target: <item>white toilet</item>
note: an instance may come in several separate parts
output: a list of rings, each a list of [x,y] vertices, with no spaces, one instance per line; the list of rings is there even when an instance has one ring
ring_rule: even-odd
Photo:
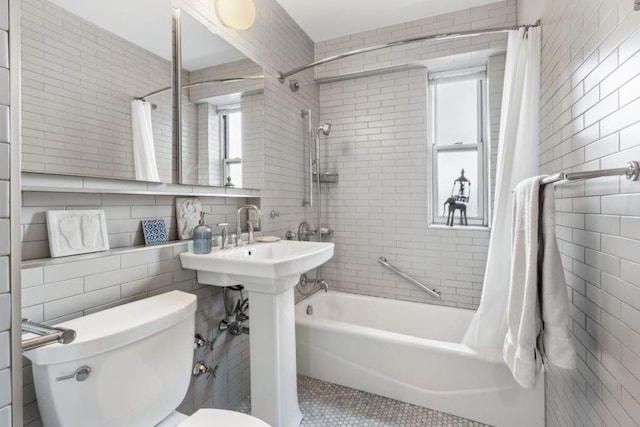
[[[188,293],[173,291],[164,294],[123,305],[63,323],[58,326],[76,330],[77,336],[73,343],[48,345],[24,353],[32,362],[37,399],[43,422],[46,427],[115,427],[128,426],[135,427],[211,427],[215,426],[236,427],[268,427],[267,423],[243,413],[213,409],[200,409],[190,417],[174,411],[182,401],[189,385],[193,363],[193,346],[195,323],[196,297]]]

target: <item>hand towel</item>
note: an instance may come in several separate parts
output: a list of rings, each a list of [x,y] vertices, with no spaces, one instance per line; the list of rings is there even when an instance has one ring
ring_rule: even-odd
[[[555,234],[555,203],[553,186],[540,187],[540,182],[543,177],[534,177],[523,181],[514,189],[512,254],[507,319],[508,329],[503,348],[503,357],[517,382],[522,386],[528,388],[534,388],[543,359],[560,367],[570,369],[575,367],[575,351],[569,330],[568,300],[563,270]]]

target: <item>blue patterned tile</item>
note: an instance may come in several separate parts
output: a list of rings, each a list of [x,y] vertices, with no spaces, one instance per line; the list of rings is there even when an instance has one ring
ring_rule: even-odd
[[[146,245],[161,243],[168,241],[168,235],[165,222],[161,219],[152,219],[150,220],[143,220],[142,223],[143,230],[145,242]]]

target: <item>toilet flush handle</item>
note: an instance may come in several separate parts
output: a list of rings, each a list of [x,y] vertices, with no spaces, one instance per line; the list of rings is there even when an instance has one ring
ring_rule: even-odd
[[[79,382],[83,382],[83,381],[87,380],[91,372],[91,368],[88,366],[83,366],[78,368],[74,373],[56,378],[56,381],[61,381],[70,379],[74,379]]]

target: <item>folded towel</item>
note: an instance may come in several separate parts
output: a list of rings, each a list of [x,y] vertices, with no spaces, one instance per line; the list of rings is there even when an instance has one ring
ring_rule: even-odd
[[[508,329],[503,348],[503,356],[517,382],[524,387],[531,388],[535,386],[543,359],[560,367],[568,369],[575,368],[576,356],[573,342],[569,330],[569,307],[563,270],[555,234],[555,202],[553,186],[546,186],[540,189],[540,182],[543,177],[534,177],[523,181],[514,189],[512,257],[507,319]]]

